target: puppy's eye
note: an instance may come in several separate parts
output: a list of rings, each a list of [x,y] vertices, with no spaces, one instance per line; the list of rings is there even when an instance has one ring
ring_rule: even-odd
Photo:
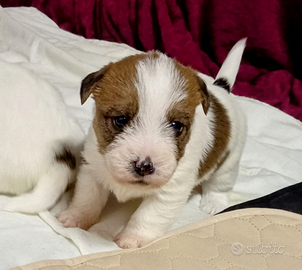
[[[113,118],[113,123],[116,128],[120,130],[124,128],[125,126],[129,121],[128,117],[127,117],[123,115],[119,116],[117,116]]]
[[[175,121],[171,123],[171,127],[174,129],[176,136],[180,136],[180,135],[182,132],[184,128],[184,127],[183,123],[182,123],[178,121]]]

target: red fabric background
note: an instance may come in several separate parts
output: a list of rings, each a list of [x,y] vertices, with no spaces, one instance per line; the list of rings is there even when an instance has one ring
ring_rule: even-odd
[[[302,2],[294,0],[255,0],[251,1],[233,0],[99,0],[0,0],[1,6],[34,6],[54,20],[62,28],[85,37],[125,43],[135,48],[142,50],[158,49],[177,59],[181,62],[209,75],[215,76],[221,64],[232,46],[241,38],[248,37],[247,46],[233,92],[236,94],[251,97],[268,103],[301,120],[302,120],[302,71],[300,67],[302,60]]]

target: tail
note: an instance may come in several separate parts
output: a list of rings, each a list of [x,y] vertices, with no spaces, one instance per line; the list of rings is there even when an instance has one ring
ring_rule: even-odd
[[[247,37],[237,42],[233,47],[227,56],[227,57],[223,63],[217,75],[213,84],[221,87],[225,89],[229,92],[231,92],[231,90],[235,82],[236,78],[240,65],[244,49],[245,49]]]
[[[61,163],[55,163],[49,171],[39,179],[39,181],[35,187],[30,193],[26,193],[19,196],[11,197],[4,196],[0,196],[0,209],[7,211],[29,213],[31,214],[40,212],[51,208],[65,191],[71,178],[72,178],[74,173],[72,169],[68,165]]]

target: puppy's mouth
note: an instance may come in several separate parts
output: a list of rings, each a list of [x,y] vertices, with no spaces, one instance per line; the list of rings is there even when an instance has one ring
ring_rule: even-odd
[[[136,180],[138,181],[134,181],[130,182],[130,184],[142,186],[148,186],[151,184],[143,180]]]
[[[159,181],[154,181],[148,177],[140,177],[136,179],[129,180],[126,182],[123,183],[131,186],[149,189],[156,189],[162,186],[163,183],[157,182]]]
[[[154,185],[154,180],[153,182],[151,178],[150,180],[150,176],[138,176],[136,175],[135,177],[130,180],[131,179],[128,179],[127,184],[129,184],[135,186],[141,186],[143,187],[152,186],[153,183]]]
[[[154,179],[154,176],[134,177],[132,176],[126,179],[124,178],[116,178],[116,179],[120,184],[125,185],[131,187],[136,187],[140,189],[157,189],[159,188],[167,182],[162,179]]]

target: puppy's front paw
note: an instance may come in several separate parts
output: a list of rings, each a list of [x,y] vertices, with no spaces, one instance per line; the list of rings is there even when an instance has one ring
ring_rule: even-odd
[[[88,217],[82,212],[77,209],[73,208],[67,208],[67,209],[62,211],[62,212],[57,215],[57,219],[61,222],[64,227],[68,228],[73,227],[77,227],[86,230],[90,228],[95,222],[90,218]]]
[[[228,207],[229,201],[229,196],[227,192],[207,192],[203,194],[202,193],[200,204],[200,210],[207,213],[212,215],[217,213],[223,210]]]
[[[141,236],[137,234],[133,233],[130,232],[125,229],[124,228],[114,239],[114,240],[118,246],[124,249],[136,248],[140,248],[146,245],[151,242],[155,238],[148,236]]]

